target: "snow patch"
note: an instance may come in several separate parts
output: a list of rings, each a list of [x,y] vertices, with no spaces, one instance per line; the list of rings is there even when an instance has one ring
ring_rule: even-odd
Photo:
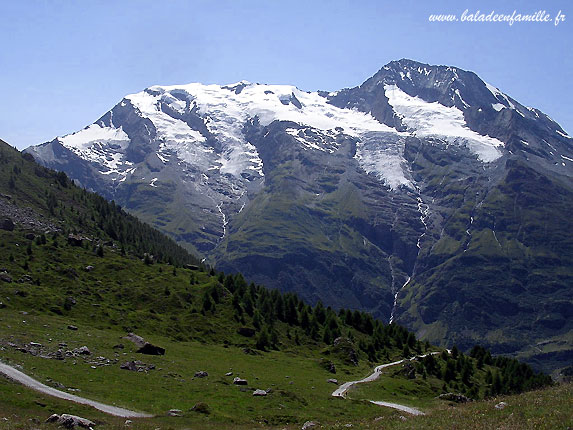
[[[491,162],[501,157],[502,153],[499,148],[504,146],[503,142],[491,137],[481,135],[467,127],[462,113],[457,107],[446,107],[436,102],[430,103],[419,98],[408,95],[395,85],[385,85],[385,93],[394,109],[402,118],[403,123],[409,127],[413,135],[420,137],[433,137],[451,143],[465,146],[483,162]]]

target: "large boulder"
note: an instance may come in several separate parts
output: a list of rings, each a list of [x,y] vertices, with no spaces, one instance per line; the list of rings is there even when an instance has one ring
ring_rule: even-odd
[[[130,333],[124,338],[129,340],[135,344],[139,349],[135,352],[150,355],[165,355],[165,349],[161,347],[152,344],[148,342],[142,337],[134,333]]]
[[[150,355],[164,355],[165,353],[165,349],[161,347],[152,344],[148,342],[146,342],[143,346],[136,351],[138,353]]]
[[[233,381],[233,384],[238,385],[248,385],[248,384],[247,380],[237,377],[235,377]]]
[[[91,355],[91,352],[87,346],[83,346],[81,347],[73,350],[73,351],[75,354],[84,355]]]
[[[77,427],[92,429],[96,424],[88,419],[73,415],[67,414],[62,414],[60,415],[56,414],[52,414],[45,422],[51,422],[68,429],[73,429]]]

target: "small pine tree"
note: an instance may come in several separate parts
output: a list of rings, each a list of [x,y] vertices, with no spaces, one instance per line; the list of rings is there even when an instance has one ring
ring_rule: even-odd
[[[332,342],[332,334],[330,328],[327,326],[326,325],[324,330],[323,337],[323,342],[328,345],[330,345]]]
[[[256,348],[260,350],[265,351],[269,348],[270,344],[270,338],[268,330],[266,326],[259,332],[259,334],[256,341]]]

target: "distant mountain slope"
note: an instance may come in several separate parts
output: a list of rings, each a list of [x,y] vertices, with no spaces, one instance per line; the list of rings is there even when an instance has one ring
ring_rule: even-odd
[[[248,278],[285,291],[294,291],[313,303],[320,299],[333,306],[368,310],[381,319],[402,322],[431,340],[468,346],[483,338],[495,351],[520,352],[555,367],[571,359],[573,254],[569,213],[573,213],[573,141],[559,125],[537,109],[526,107],[470,72],[454,67],[425,65],[407,59],[389,63],[359,87],[333,92],[306,93],[292,86],[259,84],[155,86],[127,97],[93,124],[80,131],[27,150],[44,164],[66,172],[81,184],[114,199],[132,213],[162,229],[181,244],[202,255],[225,272],[243,272]]]

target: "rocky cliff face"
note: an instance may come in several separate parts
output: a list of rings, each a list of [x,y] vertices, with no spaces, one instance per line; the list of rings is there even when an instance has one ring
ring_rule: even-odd
[[[168,87],[155,86],[127,97],[93,124],[80,131],[27,150],[46,165],[67,172],[73,179],[115,201],[226,271],[240,271],[254,281],[285,290],[295,291],[307,300],[371,311],[379,318],[406,324],[431,340],[468,345],[476,340],[502,352],[529,351],[540,340],[560,350],[559,340],[571,331],[573,254],[569,232],[573,226],[567,214],[573,212],[573,147],[571,137],[541,111],[526,107],[469,72],[454,67],[432,66],[402,59],[388,64],[359,87],[333,92],[306,93],[292,86],[239,83],[227,86],[194,84]]]

